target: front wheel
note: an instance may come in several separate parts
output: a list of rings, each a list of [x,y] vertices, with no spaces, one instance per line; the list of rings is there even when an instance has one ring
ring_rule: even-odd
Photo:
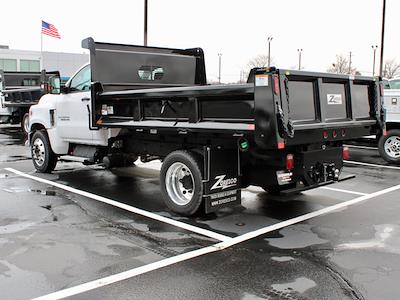
[[[51,173],[55,169],[57,162],[57,157],[53,151],[52,151],[47,133],[44,131],[41,130],[34,132],[31,141],[31,148],[32,160],[36,170],[42,173]]]
[[[201,160],[194,153],[187,151],[174,151],[166,157],[162,165],[160,174],[161,188],[165,204],[173,211],[181,215],[190,216],[198,212],[203,201],[203,189],[201,167]]]
[[[392,163],[399,164],[400,162],[400,130],[398,129],[394,129],[388,131],[386,136],[382,136],[379,141],[378,147],[380,154],[387,162]]]

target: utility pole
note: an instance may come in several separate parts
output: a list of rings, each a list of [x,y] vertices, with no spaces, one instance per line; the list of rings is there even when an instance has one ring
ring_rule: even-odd
[[[271,57],[271,42],[273,39],[273,37],[269,37],[267,38],[268,44],[268,67],[270,67]]]
[[[219,61],[219,74],[218,78],[220,84],[221,82],[221,65],[222,53],[218,53]]]
[[[381,46],[380,61],[380,65],[379,76],[382,77],[383,77],[383,65],[384,47],[384,40],[385,24],[386,0],[383,0],[382,19],[381,38]]]
[[[144,46],[147,46],[147,40],[148,24],[148,0],[144,0]]]
[[[371,46],[373,50],[373,69],[372,73],[374,77],[375,75],[375,71],[376,55],[376,51],[378,47],[377,45],[373,45]]]
[[[299,61],[298,65],[299,65],[298,69],[301,70],[301,60],[303,49],[299,48],[301,49],[297,49],[299,56],[298,61]]]
[[[349,69],[348,74],[351,74],[351,70],[352,58],[352,53],[350,50],[349,57]]]

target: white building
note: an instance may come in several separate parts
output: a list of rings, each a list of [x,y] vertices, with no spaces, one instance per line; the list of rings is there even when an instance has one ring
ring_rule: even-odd
[[[65,79],[73,75],[81,66],[89,61],[89,54],[54,52],[49,52],[43,51],[42,56],[40,51],[19,50],[11,49],[7,46],[0,46],[0,70],[10,71],[38,72],[43,69],[50,71],[60,71],[61,77]]]

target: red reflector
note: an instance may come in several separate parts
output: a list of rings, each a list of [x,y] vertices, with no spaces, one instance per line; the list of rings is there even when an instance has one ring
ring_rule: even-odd
[[[293,170],[294,168],[294,158],[293,154],[287,154],[286,157],[286,169],[289,170]]]
[[[249,124],[248,127],[249,130],[255,130],[255,124]]]
[[[285,147],[285,143],[283,142],[278,142],[278,149],[284,149]]]
[[[350,152],[348,147],[343,147],[343,158],[344,160],[348,160],[350,157]]]
[[[324,139],[327,139],[328,137],[328,132],[326,131],[324,131],[323,134]]]
[[[279,77],[278,75],[274,75],[273,77],[273,81],[274,93],[277,95],[281,94],[280,93]]]

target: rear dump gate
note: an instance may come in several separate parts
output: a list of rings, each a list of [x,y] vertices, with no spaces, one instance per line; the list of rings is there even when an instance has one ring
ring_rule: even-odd
[[[298,124],[305,124],[310,123],[347,121],[358,120],[373,120],[374,116],[370,114],[370,99],[373,99],[376,87],[374,82],[371,78],[363,79],[359,78],[355,79],[351,77],[347,78],[333,78],[329,74],[329,78],[300,75],[287,75],[283,83],[288,85],[288,95],[283,94],[283,99],[289,95],[290,109],[290,115],[294,122]]]

